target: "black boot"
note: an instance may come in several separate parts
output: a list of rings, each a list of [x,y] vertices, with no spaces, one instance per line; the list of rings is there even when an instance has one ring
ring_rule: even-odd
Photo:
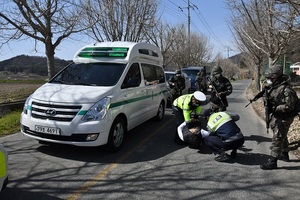
[[[229,160],[230,158],[224,151],[219,154],[216,154],[216,158],[215,156],[214,160],[220,162],[225,162]]]
[[[236,158],[237,156],[237,149],[233,149],[230,155],[231,158]]]
[[[289,155],[289,153],[287,152],[282,152],[281,157],[279,159],[286,162],[290,162]]]
[[[260,168],[264,170],[269,170],[276,169],[277,167],[277,158],[271,157],[273,158],[268,159],[267,163],[260,165]]]

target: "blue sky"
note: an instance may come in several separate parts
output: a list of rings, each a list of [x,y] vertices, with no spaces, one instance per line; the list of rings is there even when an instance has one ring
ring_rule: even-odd
[[[228,10],[224,0],[190,0],[190,15],[191,23],[190,28],[191,32],[201,33],[206,36],[214,47],[214,53],[221,53],[223,57],[232,56],[238,53],[234,50],[234,40],[231,33],[227,22],[230,17],[230,11]],[[187,25],[188,21],[188,0],[161,0],[160,9],[164,10],[163,11],[163,18],[168,21],[172,24],[176,24],[183,23]]]
[[[229,11],[226,7],[224,0],[190,0],[191,10],[190,8],[191,24],[190,28],[191,32],[200,32],[206,36],[214,47],[214,53],[221,53],[223,57],[231,56],[237,53],[236,51],[228,51],[228,49],[234,50],[233,42],[233,38],[226,22],[229,17]],[[188,16],[187,4],[188,0],[160,0],[161,2],[159,6],[160,11],[162,13],[162,19],[167,22],[174,25],[183,23],[187,24],[188,20],[187,16]],[[43,44],[39,43],[38,44],[37,52],[34,51],[34,41],[30,39],[26,41],[11,42],[8,46],[4,46],[1,50],[0,57],[0,61],[5,60],[20,55],[45,56]],[[95,42],[86,38],[80,41],[65,41],[58,46],[55,56],[62,59],[71,60],[78,49],[87,44]]]

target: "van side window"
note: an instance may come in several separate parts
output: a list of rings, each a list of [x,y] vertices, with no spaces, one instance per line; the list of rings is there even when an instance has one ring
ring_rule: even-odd
[[[133,63],[128,71],[122,84],[121,89],[133,87],[138,87],[140,85],[141,81],[141,75],[139,65],[138,63]]]
[[[162,67],[157,66],[149,64],[145,64],[143,63],[141,64],[146,85],[150,85],[154,84],[163,83],[165,82],[165,77],[164,72],[162,68]]]

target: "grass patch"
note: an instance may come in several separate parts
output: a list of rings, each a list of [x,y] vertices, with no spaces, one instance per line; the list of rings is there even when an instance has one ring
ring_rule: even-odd
[[[6,115],[0,118],[0,137],[11,134],[15,133],[20,131],[20,122],[21,110],[17,110],[19,111],[14,111],[9,114]]]

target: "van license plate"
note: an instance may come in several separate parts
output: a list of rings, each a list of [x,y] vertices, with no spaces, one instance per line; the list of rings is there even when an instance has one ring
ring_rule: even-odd
[[[60,129],[58,128],[48,127],[40,126],[36,125],[35,127],[35,131],[41,133],[51,134],[56,135],[60,135]]]

